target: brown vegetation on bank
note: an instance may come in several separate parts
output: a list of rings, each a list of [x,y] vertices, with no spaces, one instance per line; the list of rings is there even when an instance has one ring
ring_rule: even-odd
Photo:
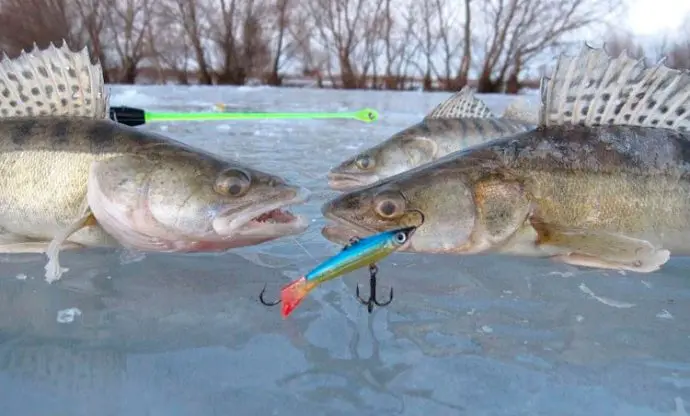
[[[583,30],[601,30],[607,17],[622,13],[622,0],[237,0],[0,0],[0,47],[11,56],[36,44],[41,47],[64,38],[74,48],[86,46],[104,65],[108,83],[156,82],[243,85],[250,81],[273,85],[302,85],[351,89],[366,88],[397,90],[416,88],[453,91],[471,83],[480,92],[516,92],[522,87],[537,87],[539,59],[556,54]],[[676,64],[690,68],[690,44],[663,45]],[[614,47],[631,46],[628,38],[612,38]]]

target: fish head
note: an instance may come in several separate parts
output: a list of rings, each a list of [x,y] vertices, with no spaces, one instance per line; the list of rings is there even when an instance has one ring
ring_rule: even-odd
[[[381,143],[365,150],[354,156],[349,158],[330,170],[328,174],[328,184],[331,189],[341,191],[348,191],[358,187],[368,185],[434,160],[438,152],[436,141],[430,135],[428,130],[416,125],[398,133]]]
[[[307,229],[308,221],[283,209],[286,205],[305,203],[310,194],[306,189],[290,183],[278,176],[192,149],[160,145],[148,151],[121,156],[95,163],[91,169],[88,187],[89,205],[100,225],[123,244],[142,250],[153,251],[219,251],[231,248],[257,244],[285,236],[298,234]]]
[[[459,171],[441,168],[433,169],[420,167],[368,186],[359,188],[343,194],[329,201],[322,206],[323,216],[333,222],[322,229],[323,236],[334,242],[343,244],[354,236],[361,237],[407,226],[417,226],[415,231],[401,251],[435,253],[471,251],[471,236],[475,226],[477,211],[472,188],[472,176]]]

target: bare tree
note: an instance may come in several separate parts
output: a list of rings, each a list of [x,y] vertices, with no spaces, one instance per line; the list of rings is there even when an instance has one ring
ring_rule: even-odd
[[[167,74],[171,73],[176,76],[179,83],[185,85],[189,83],[189,68],[192,57],[192,50],[186,30],[179,17],[173,4],[160,1],[156,5],[153,14],[153,19],[147,27],[146,41],[148,50],[147,54],[154,65],[159,78],[159,82],[167,82]]]
[[[110,42],[114,47],[118,57],[120,70],[118,81],[127,84],[135,83],[140,63],[145,56],[147,27],[151,21],[153,0],[108,0],[108,11],[106,17],[110,31]]]
[[[416,63],[423,78],[423,90],[432,90],[432,73],[437,73],[434,63],[434,59],[440,39],[435,23],[436,17],[439,11],[435,6],[434,0],[422,0],[417,10],[420,14],[419,30],[415,31],[419,47],[420,53],[424,61],[423,66]]]
[[[484,18],[484,25],[489,31],[483,52],[483,58],[478,83],[478,92],[497,92],[501,90],[509,71],[512,78],[517,79],[524,66],[541,53],[558,46],[565,35],[576,32],[581,29],[603,23],[606,17],[618,12],[623,4],[618,0],[486,0],[482,6],[482,14]],[[512,94],[517,91],[506,91]]]
[[[313,20],[307,8],[298,8],[293,15],[293,24],[287,28],[293,41],[295,53],[300,62],[300,67],[302,75],[316,78],[316,83],[319,88],[323,88],[324,74],[328,65],[330,58],[323,48],[319,48],[312,40],[312,34],[314,31]]]
[[[108,12],[107,3],[97,0],[75,0],[74,4],[76,11],[77,19],[81,22],[80,32],[83,42],[88,46],[91,53],[99,59],[104,69],[104,82],[110,82],[108,67],[109,62],[106,55],[103,47],[103,43],[105,39],[107,26],[106,17]]]
[[[5,52],[11,56],[17,55],[23,50],[31,49],[35,44],[42,48],[47,47],[51,42],[60,43],[64,38],[73,47],[80,47],[78,37],[73,36],[74,32],[72,28],[70,10],[68,0],[1,0],[0,5],[0,44]]]
[[[327,52],[331,58],[327,63],[327,68],[332,68],[334,58],[338,65],[342,87],[348,89],[364,87],[365,79],[362,75],[371,63],[371,55],[367,53],[364,43],[367,31],[373,29],[373,24],[377,22],[378,14],[381,8],[382,0],[371,2],[367,0],[308,0],[306,2],[309,12],[313,19],[313,27],[317,30],[319,43]],[[334,85],[336,84],[332,71],[329,70]]]
[[[613,56],[618,56],[624,52],[629,56],[638,59],[642,59],[649,65],[653,65],[663,61],[667,65],[674,68],[685,69],[690,69],[690,29],[686,29],[690,23],[690,15],[686,23],[681,26],[681,31],[675,32],[673,38],[669,32],[656,37],[650,42],[642,43],[634,37],[632,33],[625,31],[613,30],[608,34],[604,45],[607,52]]]
[[[266,6],[260,3],[250,6],[252,2],[247,2],[245,8],[241,29],[241,41],[240,58],[246,74],[257,78],[261,78],[271,64],[270,42],[263,25],[264,17],[267,13]]]
[[[208,30],[205,17],[199,1],[195,0],[165,0],[163,11],[173,20],[177,20],[182,26],[189,42],[191,46],[198,70],[199,83],[205,85],[211,85],[213,80],[208,62],[206,51],[204,47],[204,40],[207,35]]]
[[[392,0],[385,0],[382,15],[383,24],[381,30],[381,35],[385,50],[385,67],[384,88],[393,90],[405,88],[405,79],[408,70],[407,66],[420,45],[414,41],[414,36],[417,20],[413,1],[406,4],[402,2],[395,2]],[[395,11],[399,8],[407,11],[400,14],[397,20],[395,16]]]
[[[457,76],[455,85],[457,88],[461,88],[468,84],[470,67],[472,60],[472,33],[471,29],[472,23],[472,19],[471,0],[464,0],[464,14],[463,35],[463,48],[460,67]]]
[[[440,88],[446,90],[457,90],[458,78],[458,68],[462,63],[456,61],[461,51],[461,34],[456,30],[459,20],[458,12],[456,3],[448,0],[423,0],[418,4],[420,19],[416,37],[421,57],[424,61],[424,65],[420,69],[423,76],[423,86],[425,90],[432,90],[433,79],[439,80]]]
[[[387,16],[384,4],[388,0],[376,0],[375,7],[365,17],[365,28],[362,36],[364,53],[355,58],[359,64],[357,70],[359,77],[358,84],[366,89],[369,85],[374,89],[380,88],[380,64],[384,63],[381,58],[386,50],[386,37],[392,33],[393,29],[392,19]]]
[[[404,26],[402,26],[402,30],[398,32],[397,47],[390,61],[394,68],[390,72],[391,75],[395,74],[397,78],[396,84],[399,89],[407,89],[406,83],[411,76],[410,69],[418,54],[420,44],[414,41],[414,33],[417,29],[418,17],[411,12],[412,8],[410,4],[406,9],[409,11],[404,16]]]
[[[275,37],[274,42],[275,46],[272,52],[272,62],[267,81],[268,85],[282,85],[282,79],[279,72],[283,64],[293,56],[295,51],[295,44],[289,40],[289,28],[293,11],[293,5],[296,0],[274,0],[275,2],[271,8],[275,19],[274,30]]]
[[[645,58],[645,53],[640,44],[635,41],[631,33],[627,32],[613,32],[606,36],[606,40],[604,46],[607,52],[613,56],[618,56],[625,51],[630,56],[638,59]]]
[[[578,37],[581,29],[594,30],[602,28],[604,20],[622,10],[622,0],[406,0],[0,0],[0,45],[10,56],[37,43],[40,47],[65,38],[73,49],[85,46],[103,63],[106,80],[133,84],[141,70],[154,71],[160,83],[174,76],[181,83],[189,83],[191,72],[198,72],[198,83],[243,84],[254,78],[273,85],[281,85],[290,71],[297,70],[324,86],[324,78],[329,77],[333,87],[405,89],[411,76],[422,76],[424,89],[456,90],[470,82],[470,74],[476,70],[479,92],[518,92],[526,75],[533,72],[539,61],[550,62],[552,57],[567,46],[567,37]],[[656,53],[645,42],[644,51],[648,55],[667,56],[669,65],[690,68],[690,38],[689,34],[658,43]],[[614,55],[624,47],[633,55],[642,53],[640,47],[627,35],[610,35],[607,47]]]
[[[676,68],[690,69],[690,12],[684,20],[683,24],[681,24],[681,30],[677,37],[679,39],[669,48],[668,59],[668,64]]]
[[[219,0],[219,9],[212,21],[210,36],[216,46],[216,50],[220,67],[218,73],[218,82],[224,84],[243,85],[252,73],[260,76],[270,63],[270,52],[269,43],[265,35],[262,21],[266,11],[265,5],[256,0]]]
[[[445,90],[453,90],[457,89],[455,85],[455,78],[456,69],[460,66],[454,62],[455,57],[459,55],[461,43],[458,35],[454,29],[457,25],[458,18],[457,14],[457,10],[454,3],[448,4],[446,0],[433,0],[433,6],[436,10],[436,23],[438,30],[440,45],[440,57],[442,60],[443,72],[435,74],[442,82],[442,88]]]

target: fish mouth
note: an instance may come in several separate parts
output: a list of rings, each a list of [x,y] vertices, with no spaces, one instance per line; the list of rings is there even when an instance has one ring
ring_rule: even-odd
[[[227,223],[218,225],[214,221],[214,228],[222,233],[232,236],[249,237],[259,237],[274,238],[302,233],[308,228],[309,223],[307,218],[303,216],[293,214],[288,208],[289,206],[302,205],[308,201],[311,192],[305,188],[299,188],[293,198],[265,205],[256,209],[249,210],[233,219],[228,224],[226,218],[222,217],[217,220]],[[231,230],[224,233],[221,230]]]
[[[288,224],[293,222],[298,218],[287,209],[279,208],[264,212],[250,220],[250,224]]]
[[[296,205],[299,203],[285,204],[275,208],[270,208],[254,216],[239,229],[240,234],[244,235],[251,234],[261,234],[270,231],[270,234],[286,235],[300,232],[306,230],[308,223],[305,217],[293,214],[287,207],[291,205]]]
[[[334,172],[329,172],[327,176],[328,181],[328,185],[330,189],[338,191],[349,191],[354,189],[368,184],[374,181],[367,181],[359,175]]]
[[[322,236],[332,242],[343,245],[348,243],[352,237],[356,237],[360,238],[369,236],[375,234],[376,230],[368,229],[331,214],[324,214],[324,217],[330,221],[330,223],[323,227],[321,232]]]

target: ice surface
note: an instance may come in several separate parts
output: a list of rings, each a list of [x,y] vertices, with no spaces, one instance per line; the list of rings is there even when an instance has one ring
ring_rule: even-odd
[[[346,120],[161,123],[143,127],[286,176],[313,190],[311,203],[294,209],[313,217],[312,227],[296,241],[290,238],[221,255],[145,255],[103,250],[61,254],[71,274],[52,286],[41,280],[44,256],[0,256],[0,412],[1,416],[218,415],[622,415],[685,415],[690,393],[690,281],[687,277],[688,259],[672,259],[661,272],[649,275],[581,270],[543,260],[396,254],[381,262],[380,285],[395,287],[396,298],[392,305],[369,316],[354,298],[354,285],[367,282],[364,270],[318,288],[287,321],[258,303],[257,296],[265,282],[271,295],[281,286],[339,249],[321,238],[319,206],[334,193],[326,188],[325,173],[347,155],[378,142],[419,119],[449,94],[438,94],[251,88],[114,86],[112,90],[113,105],[139,106],[151,111],[209,111],[219,102],[240,111],[337,111],[373,107],[380,112],[380,120],[370,125]],[[505,96],[481,96],[499,114],[509,103]],[[82,312],[70,324],[58,323],[56,316],[65,309]]]

